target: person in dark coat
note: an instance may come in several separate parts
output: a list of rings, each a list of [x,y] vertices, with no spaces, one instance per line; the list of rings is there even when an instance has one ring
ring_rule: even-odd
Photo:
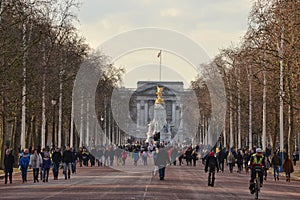
[[[14,161],[14,155],[13,157],[12,153],[10,149],[7,149],[6,152],[4,159],[4,164],[5,180],[5,184],[7,184],[8,178],[9,177],[10,184],[12,184],[12,177]]]
[[[86,150],[88,149],[83,149],[82,156],[83,165],[86,166],[88,166],[88,162],[90,158],[90,155],[88,151]]]
[[[82,167],[82,162],[83,164],[82,158],[83,148],[81,147],[79,148],[78,157],[80,167]]]
[[[248,150],[247,151],[246,149],[243,157],[244,163],[244,167],[246,171],[246,174],[250,173],[249,172],[248,164],[250,160],[251,156]]]
[[[287,173],[286,174],[286,181],[289,182],[290,182],[290,174],[294,172],[293,164],[291,159],[290,159],[288,155],[284,162],[283,167],[283,172]]]
[[[43,176],[43,182],[48,182],[49,172],[49,171],[51,167],[51,161],[50,156],[48,152],[45,152],[44,154],[42,166]]]
[[[188,147],[186,151],[185,152],[185,157],[187,165],[190,165],[188,164],[192,165],[192,151],[191,147]]]
[[[72,164],[74,160],[73,156],[73,152],[71,151],[70,146],[67,146],[65,152],[64,150],[62,161],[64,164],[63,163],[64,169],[63,169],[64,171],[65,179],[70,179],[70,176],[72,168]]]
[[[79,155],[79,154],[74,147],[73,152],[73,157],[74,161],[73,159],[72,170],[72,174],[76,173],[77,167],[77,163]]]
[[[274,180],[276,180],[274,181],[279,180],[279,169],[281,165],[281,161],[279,156],[275,153],[271,161],[271,164],[273,168],[274,176]]]
[[[214,187],[215,177],[215,171],[217,168],[217,172],[219,171],[219,167],[217,162],[217,158],[214,156],[214,152],[210,152],[205,163],[205,173],[207,173],[209,171],[208,180],[208,186]],[[207,169],[209,168],[209,170]]]
[[[93,154],[89,154],[89,158],[91,166],[91,167],[95,166],[95,160],[96,160],[94,155]]]
[[[236,172],[241,173],[243,166],[243,157],[240,151],[238,151],[237,156],[237,161],[238,171]]]
[[[53,169],[54,180],[58,180],[59,168],[60,164],[62,160],[62,156],[59,148],[56,148],[52,155]]]
[[[192,154],[191,154],[193,162],[193,166],[196,166],[196,163],[198,159],[198,154],[196,149],[195,147],[192,151]]]
[[[160,147],[158,151],[156,156],[155,165],[158,166],[159,172],[159,174],[160,180],[164,180],[165,174],[165,169],[168,163],[170,163],[170,162],[167,150],[163,147]]]
[[[218,158],[219,168],[223,174],[224,171],[224,162],[227,156],[225,150],[223,149],[218,153]]]

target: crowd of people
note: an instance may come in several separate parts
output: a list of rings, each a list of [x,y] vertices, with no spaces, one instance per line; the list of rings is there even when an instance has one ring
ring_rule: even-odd
[[[279,180],[279,169],[282,163],[279,156],[276,152],[272,154],[267,150],[263,153],[259,147],[258,149],[262,156],[258,159],[253,156],[258,156],[256,147],[250,151],[246,149],[237,150],[233,149],[227,149],[223,147],[218,148],[214,148],[198,145],[174,145],[162,143],[145,143],[141,144],[137,142],[136,143],[116,146],[117,145],[109,145],[98,147],[90,147],[92,148],[81,147],[77,150],[68,146],[65,147],[64,150],[58,148],[44,149],[23,149],[19,155],[18,164],[21,174],[23,183],[27,183],[27,178],[28,168],[32,169],[33,178],[32,179],[34,183],[41,181],[48,182],[50,169],[52,169],[53,179],[58,181],[59,173],[61,169],[65,179],[70,179],[72,174],[76,173],[76,167],[94,167],[92,166],[102,167],[123,166],[127,164],[126,160],[131,157],[133,166],[144,166],[148,165],[148,159],[152,159],[155,166],[154,176],[158,170],[160,180],[165,180],[165,170],[167,165],[182,166],[180,165],[193,166],[197,166],[197,161],[202,159],[202,164],[204,164],[205,172],[209,172],[208,179],[208,185],[213,187],[215,180],[215,171],[224,173],[226,164],[228,167],[228,172],[233,174],[235,167],[238,174],[244,171],[248,174],[253,162],[260,163],[264,166],[261,176],[266,180],[269,168],[273,168],[275,182]],[[5,156],[5,184],[9,182],[12,183],[12,177],[13,167],[15,163],[15,159],[10,149],[7,149]],[[283,166],[283,170],[286,174],[286,180],[290,182],[290,174],[294,171],[293,166],[293,162],[288,156],[284,161]],[[250,190],[253,185],[253,171],[251,171]]]
[[[68,145],[63,152],[58,148],[54,148],[50,150],[46,150],[45,148],[41,149],[30,149],[26,148],[19,152],[18,167],[21,172],[22,183],[27,183],[27,179],[28,169],[32,169],[33,180],[34,184],[40,181],[44,182],[48,182],[50,169],[52,168],[54,180],[58,180],[59,170],[63,168],[63,172],[65,179],[70,179],[71,173],[76,173],[76,163],[77,165],[76,151],[71,151],[71,149]],[[12,153],[12,149],[7,149],[4,160],[5,184],[8,184],[8,178],[11,185],[12,183],[12,176],[15,159]]]
[[[276,151],[272,154],[269,148],[265,152],[260,148],[254,148],[250,151],[246,149],[244,150],[239,150],[236,152],[233,148],[228,151],[224,148],[220,148],[215,156],[212,150],[207,156],[203,158],[205,163],[205,172],[209,171],[208,180],[208,186],[214,186],[215,176],[215,171],[224,173],[224,163],[228,164],[228,169],[229,173],[233,173],[235,165],[237,167],[236,172],[240,174],[243,170],[247,175],[250,170],[250,184],[249,189],[252,195],[254,192],[254,180],[256,176],[256,173],[258,173],[260,181],[260,187],[263,187],[263,182],[267,180],[268,171],[273,167],[274,181],[279,181],[279,170],[282,165],[282,170],[285,174],[285,178],[287,182],[290,182],[290,176],[294,171],[293,162],[287,154],[283,154],[283,164],[278,151]],[[257,172],[256,170],[258,166],[261,169]],[[296,165],[295,161],[294,165]]]

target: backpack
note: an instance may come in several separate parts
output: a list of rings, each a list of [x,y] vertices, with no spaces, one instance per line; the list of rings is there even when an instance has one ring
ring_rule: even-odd
[[[126,159],[127,157],[127,155],[124,151],[121,156],[122,156],[122,158]]]
[[[209,160],[208,166],[211,168],[215,168],[217,165],[216,158],[212,157],[210,157]]]

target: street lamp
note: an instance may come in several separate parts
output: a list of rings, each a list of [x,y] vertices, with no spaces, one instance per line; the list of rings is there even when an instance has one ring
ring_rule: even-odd
[[[52,144],[54,148],[55,145],[55,106],[57,102],[55,102],[57,101],[53,99],[51,102],[53,107],[53,113],[52,128]]]
[[[102,144],[107,144],[108,142],[107,143],[106,129],[106,125],[104,123],[104,119],[102,115],[100,119],[101,122],[102,130],[104,130],[103,136],[102,139]]]

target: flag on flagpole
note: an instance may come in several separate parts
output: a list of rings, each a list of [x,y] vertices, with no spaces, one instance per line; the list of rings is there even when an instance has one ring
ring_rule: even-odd
[[[161,55],[161,50],[160,50],[157,56],[159,58]]]

